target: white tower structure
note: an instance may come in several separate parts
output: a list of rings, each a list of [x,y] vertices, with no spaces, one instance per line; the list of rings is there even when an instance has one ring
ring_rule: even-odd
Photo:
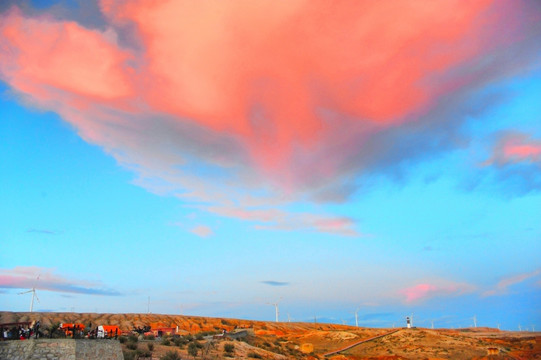
[[[360,308],[356,309],[355,314],[356,327],[358,327],[358,313],[359,309]]]
[[[19,293],[19,295],[28,293],[32,293],[31,301],[30,306],[30,312],[33,312],[34,297],[39,303],[39,299],[36,293],[35,287],[33,287],[33,288],[27,291],[26,291]]]
[[[275,322],[279,322],[279,309],[278,305],[282,299],[281,297],[276,303],[266,303],[275,307]]]
[[[28,293],[32,293],[31,301],[30,306],[30,312],[33,312],[34,297],[38,302],[40,302],[38,297],[36,293],[36,284],[39,279],[40,275],[39,274],[34,285],[30,290],[18,293],[20,295]]]
[[[411,328],[411,322],[410,317],[406,317],[407,327],[408,329]]]

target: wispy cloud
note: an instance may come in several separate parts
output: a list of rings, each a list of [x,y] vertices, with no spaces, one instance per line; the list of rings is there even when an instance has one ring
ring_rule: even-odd
[[[50,268],[30,267],[16,267],[11,269],[0,269],[0,288],[11,288],[22,289],[37,288],[35,289],[64,293],[75,293],[93,295],[98,295],[115,296],[122,295],[118,291],[106,288],[101,283],[69,279],[55,273],[55,270]]]
[[[495,145],[492,150],[492,156],[483,164],[486,166],[490,165],[501,166],[517,163],[527,163],[536,164],[541,168],[541,139],[534,139],[531,135],[514,131],[507,131],[499,134]]]
[[[35,233],[49,235],[56,235],[60,233],[57,231],[45,229],[38,229],[32,228],[25,231],[28,233]]]
[[[209,227],[205,225],[198,225],[191,229],[190,231],[200,237],[204,237],[203,238],[211,236],[213,233],[212,229]]]
[[[265,281],[260,281],[260,283],[261,283],[272,286],[286,286],[290,284],[289,282],[284,282],[269,280]]]
[[[344,236],[361,236],[355,228],[356,224],[355,220],[346,216],[339,217],[325,214],[303,213],[293,213],[277,208],[261,208],[230,206],[209,206],[202,208],[209,212],[217,214],[222,216],[250,221],[255,223],[254,227],[257,229],[285,230],[289,231],[294,230],[312,231],[324,233],[338,234]]]
[[[518,274],[503,278],[497,283],[495,287],[482,293],[483,296],[487,297],[491,296],[504,295],[509,293],[511,287],[515,286],[528,280],[536,278],[541,275],[541,269],[538,269],[531,272],[523,273]]]
[[[490,154],[488,158],[480,164],[477,177],[472,178],[467,185],[467,189],[474,189],[488,182],[489,185],[496,184],[500,193],[504,195],[520,195],[541,189],[541,139],[535,137],[531,134],[510,130],[502,131],[494,135],[494,140],[490,142],[489,149]]]

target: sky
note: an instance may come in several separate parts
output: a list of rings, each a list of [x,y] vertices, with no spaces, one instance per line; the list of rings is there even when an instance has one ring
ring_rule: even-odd
[[[163,0],[39,1],[1,1],[0,7],[0,311],[29,311],[32,293],[18,294],[36,288],[34,311],[179,314],[274,321],[274,303],[279,303],[279,321],[314,321],[356,325],[374,327],[405,326],[405,317],[414,314],[414,326],[455,328],[476,325],[515,329],[541,330],[541,20],[541,5],[534,1],[321,1],[317,0],[205,2]]]

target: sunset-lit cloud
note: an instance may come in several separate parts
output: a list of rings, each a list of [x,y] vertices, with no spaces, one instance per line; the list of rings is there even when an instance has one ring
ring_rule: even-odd
[[[518,132],[504,132],[499,138],[493,149],[493,154],[491,158],[485,162],[485,165],[490,165],[503,166],[508,164],[521,163],[527,163],[541,165],[541,139],[536,139],[527,134]]]
[[[294,213],[275,208],[232,207],[230,206],[212,206],[201,208],[207,211],[221,216],[253,222],[256,229],[287,230],[294,230],[313,231],[325,233],[337,234],[345,236],[358,236],[361,234],[355,229],[356,223],[355,219],[345,216],[339,217],[322,214],[304,213]]]
[[[423,301],[435,297],[446,297],[462,295],[473,291],[475,287],[469,284],[461,283],[419,283],[419,284],[400,290],[399,292],[404,298],[404,302],[409,303]]]
[[[209,227],[205,225],[199,225],[194,227],[189,231],[200,237],[204,237],[203,238],[211,236],[213,233],[212,229]]]
[[[0,288],[27,289],[33,289],[64,293],[72,293],[94,295],[116,296],[121,294],[115,290],[109,289],[98,283],[94,282],[84,281],[67,278],[61,275],[56,274],[54,269],[46,268],[18,266],[11,269],[0,269]]]
[[[85,141],[98,145],[138,176],[135,183],[159,194],[172,194],[189,201],[210,203],[202,207],[216,214],[258,222],[257,228],[303,229],[345,235],[358,235],[354,219],[327,214],[297,214],[283,208],[293,202],[345,202],[359,187],[357,178],[372,173],[396,174],[403,163],[412,162],[461,145],[460,134],[448,130],[449,124],[459,124],[473,110],[466,97],[487,84],[529,68],[539,47],[535,34],[540,25],[539,12],[530,11],[528,2],[457,1],[449,0],[435,3],[401,2],[345,1],[331,5],[324,1],[249,1],[227,2],[143,1],[101,0],[100,26],[93,27],[50,14],[30,15],[14,6],[0,15],[0,76],[24,101],[55,112],[72,125]],[[248,191],[262,203],[277,205],[275,210],[257,210],[239,200]],[[535,158],[536,148],[505,149],[506,157]],[[520,59],[508,54],[521,52]]]
[[[508,294],[510,290],[509,288],[524,282],[530,279],[535,279],[541,275],[541,268],[533,271],[525,273],[522,273],[502,278],[496,285],[495,287],[489,290],[485,291],[482,295],[486,297],[491,296],[503,295]]]

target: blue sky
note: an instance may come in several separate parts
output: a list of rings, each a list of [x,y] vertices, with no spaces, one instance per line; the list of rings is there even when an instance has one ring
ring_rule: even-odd
[[[359,309],[360,326],[386,327],[403,325],[405,316],[413,312],[418,326],[461,327],[473,325],[473,315],[480,325],[511,329],[541,327],[541,220],[541,108],[540,27],[534,22],[540,11],[503,2],[492,10],[501,15],[506,6],[512,8],[513,41],[490,46],[482,43],[474,53],[467,51],[457,60],[449,55],[474,39],[500,35],[505,24],[493,23],[482,31],[464,17],[468,30],[447,41],[423,38],[422,51],[450,47],[439,73],[427,65],[412,86],[404,79],[395,85],[401,99],[422,84],[430,84],[430,94],[406,101],[392,98],[380,108],[370,104],[358,108],[331,98],[343,79],[340,70],[325,62],[307,70],[317,84],[318,97],[299,92],[297,101],[326,111],[305,113],[305,107],[274,100],[293,91],[280,82],[306,70],[279,66],[264,74],[245,73],[204,61],[194,76],[184,72],[184,56],[165,63],[154,51],[156,44],[168,45],[168,38],[125,9],[122,0],[112,8],[96,3],[86,18],[65,2],[2,7],[0,88],[0,309],[27,312],[31,296],[17,294],[35,286],[40,300],[35,311],[146,312],[150,295],[152,313],[180,314],[274,320],[274,308],[267,304],[280,300],[280,320],[319,321],[355,324],[354,310]],[[112,68],[91,80],[72,58],[70,46],[97,46]],[[238,103],[212,95],[215,90],[227,92],[221,76],[243,83],[269,81],[275,98],[269,99],[264,92],[238,93]],[[178,82],[189,90],[174,103],[165,103],[140,88],[147,74],[163,77],[162,99],[168,99]],[[35,54],[9,30],[23,25],[16,33],[31,35],[39,29],[62,45],[44,45]],[[263,51],[275,49],[295,65],[286,40],[278,37],[261,48],[256,33],[252,45]],[[378,63],[356,69],[358,59],[333,44],[329,50],[345,56],[354,74],[379,70]],[[248,130],[237,124],[246,121],[234,109],[257,107],[264,109]],[[268,66],[263,60],[239,48],[226,56]],[[187,39],[182,50],[202,49],[213,38]],[[59,60],[69,74],[79,74],[79,82],[69,83],[52,62]],[[241,29],[258,17],[257,10],[249,7],[239,23]],[[179,69],[189,80],[166,75],[159,64]],[[385,35],[415,49],[420,42],[401,38],[391,30]],[[358,20],[379,29],[378,11],[369,19],[358,13]],[[149,57],[146,62],[124,61],[121,52]],[[458,27],[463,21],[446,19],[442,6],[429,10]],[[459,10],[482,17],[487,10],[462,6]],[[329,20],[337,34],[349,31],[347,20],[342,27]],[[377,84],[371,88],[380,97],[392,91]],[[381,59],[393,43],[382,36]],[[48,55],[52,60],[23,58],[19,54]],[[54,31],[74,31],[79,37],[66,39]],[[120,20],[120,14],[139,27],[137,32]],[[131,84],[128,91],[115,80],[121,77]],[[299,29],[284,27],[294,39]],[[213,25],[207,25],[202,33],[214,34]],[[317,39],[308,39],[322,47],[331,46]],[[312,46],[300,49],[313,57]],[[217,77],[207,87],[208,73]],[[351,37],[363,46],[364,36]],[[194,29],[179,27],[177,35]],[[274,9],[279,19],[283,9]]]

